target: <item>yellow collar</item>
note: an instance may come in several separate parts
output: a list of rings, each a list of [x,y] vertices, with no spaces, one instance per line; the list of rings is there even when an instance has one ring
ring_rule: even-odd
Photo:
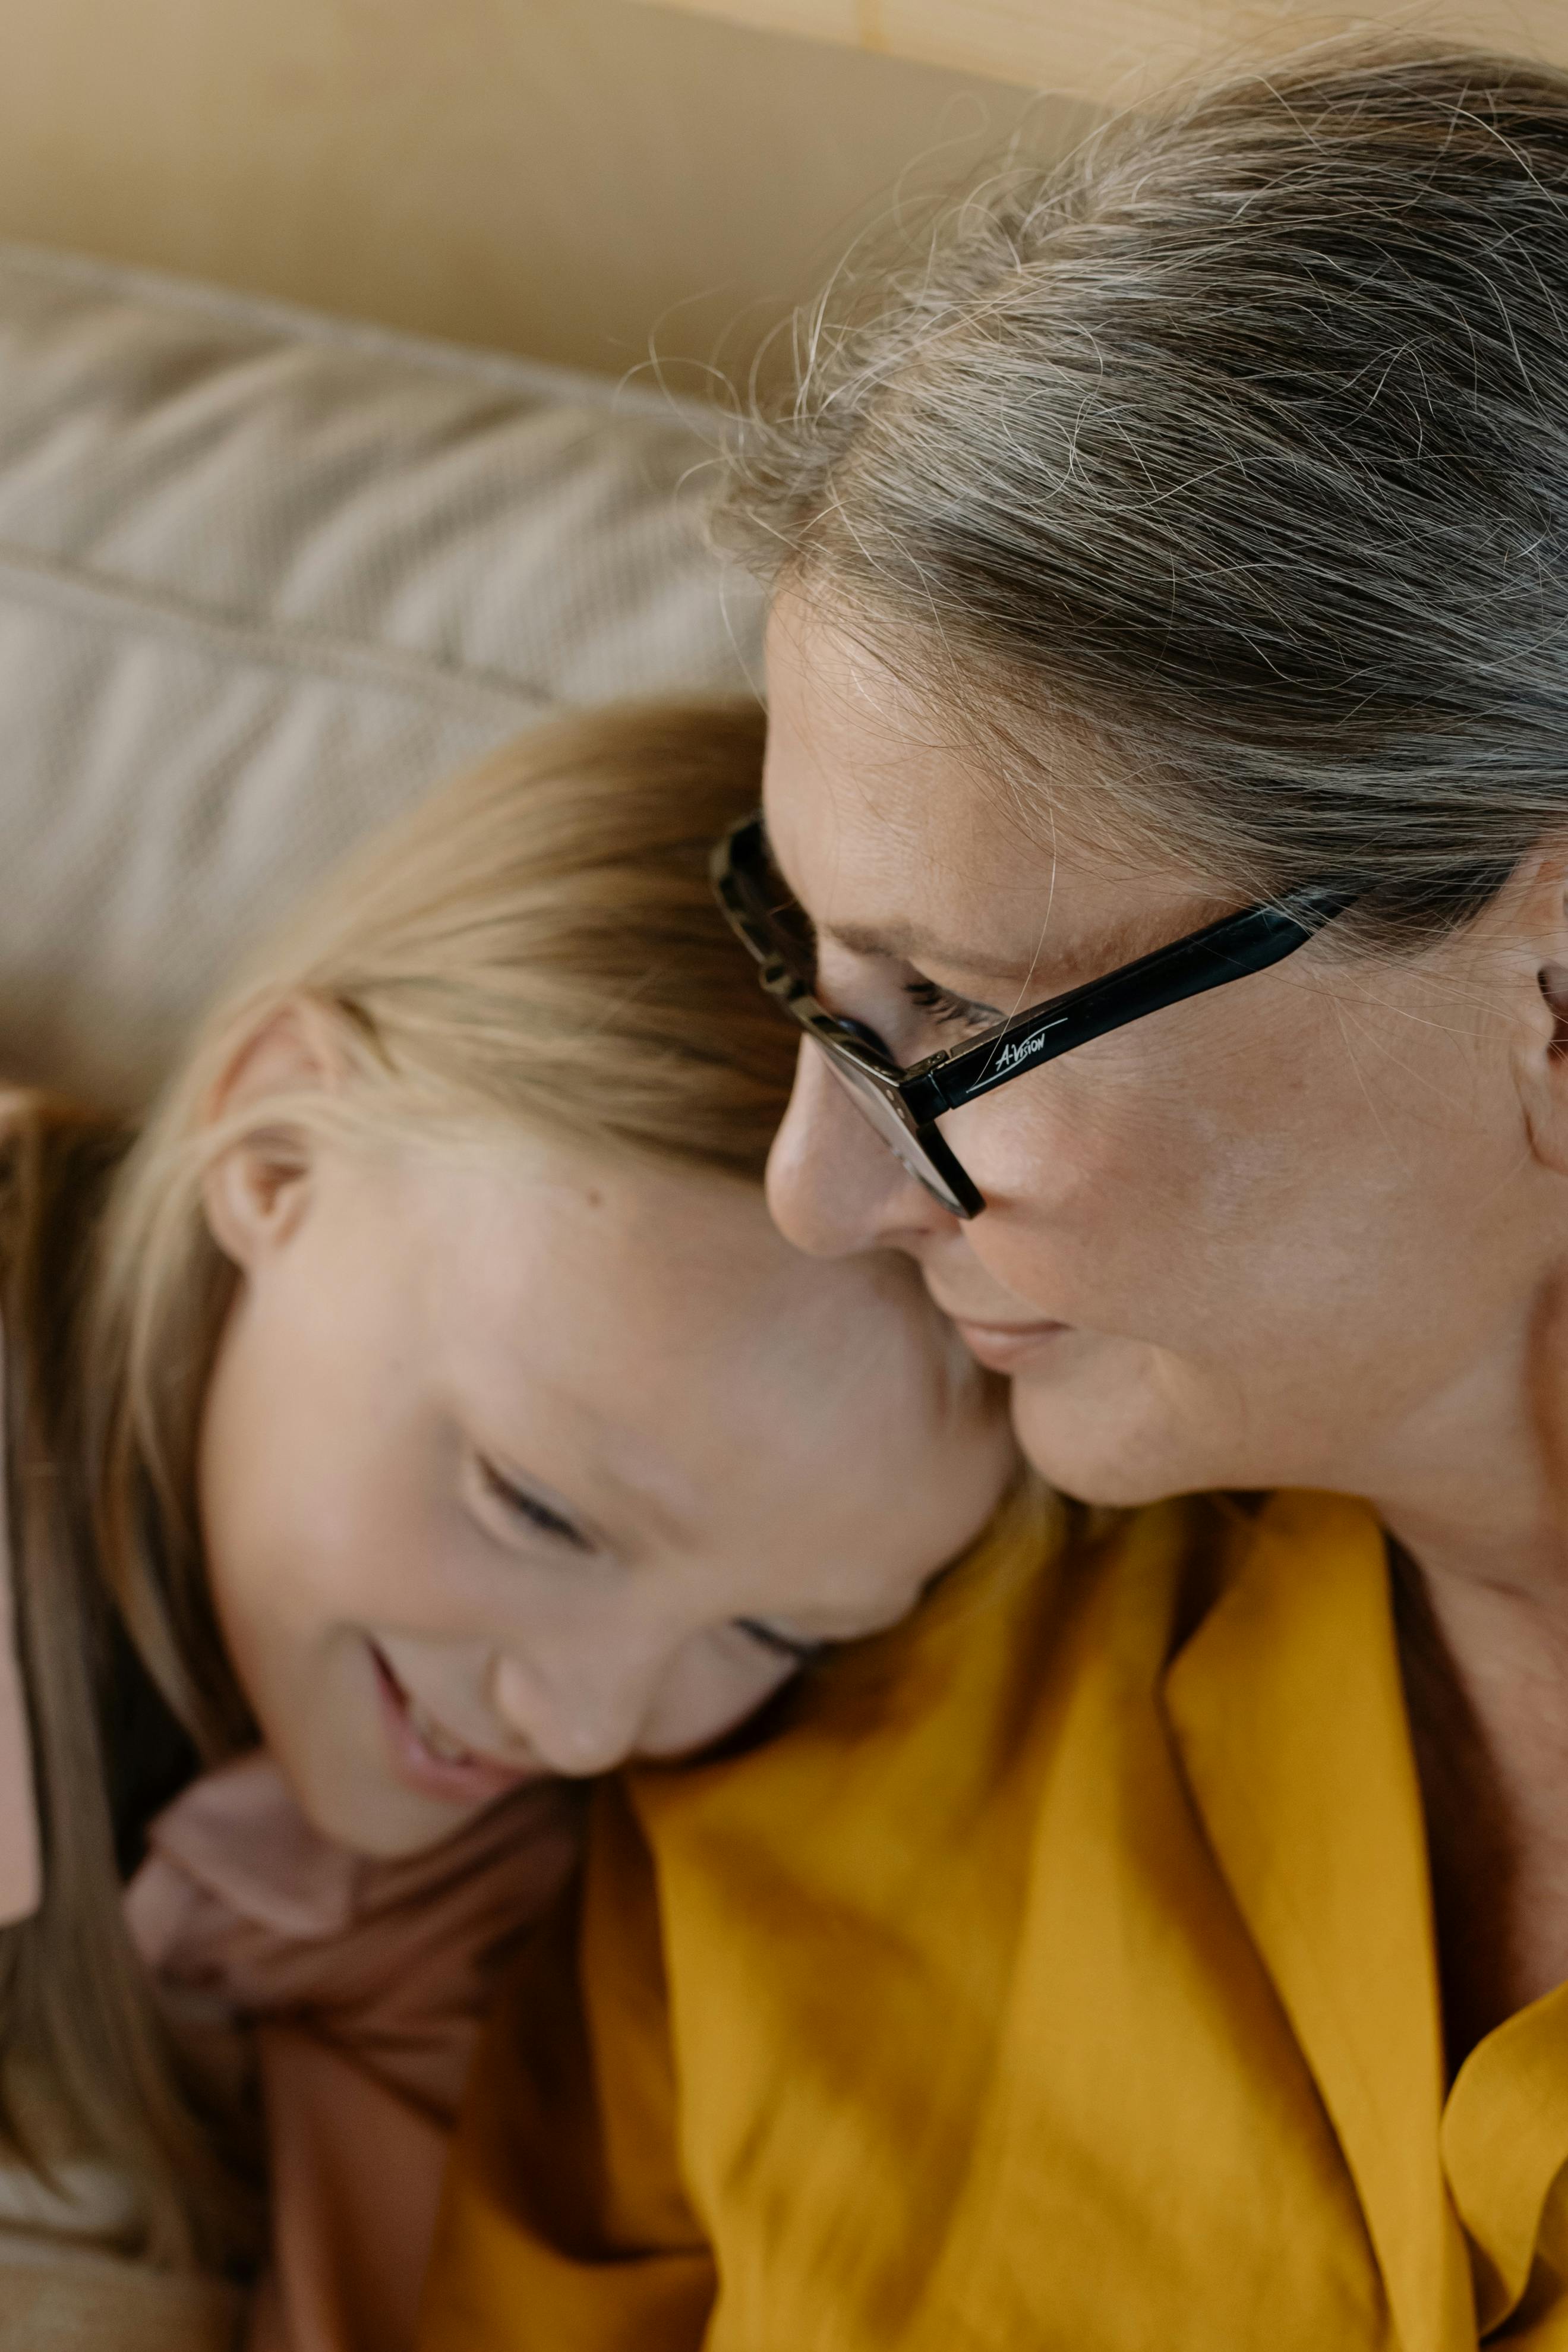
[[[1272,1979],[1318,2086],[1355,2184],[1402,2342],[1458,2349],[1474,2342],[1468,2250],[1448,2198],[1439,2153],[1445,2067],[1425,1832],[1393,1629],[1383,1532],[1364,1506],[1322,1495],[1282,1494],[1239,1534],[1226,1586],[1166,1673],[1166,1708],[1190,1790],[1220,1870]]]

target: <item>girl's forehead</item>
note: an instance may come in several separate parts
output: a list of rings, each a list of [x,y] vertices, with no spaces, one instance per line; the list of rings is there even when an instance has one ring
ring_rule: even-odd
[[[862,1353],[883,1359],[884,1388],[916,1380],[928,1313],[912,1269],[887,1260],[826,1263],[797,1253],[773,1227],[759,1187],[677,1166],[601,1161],[568,1150],[516,1170],[499,1149],[486,1167],[444,1167],[438,1153],[425,1156],[416,1177],[428,1247],[420,1290],[422,1309],[439,1356],[499,1395],[544,1384],[652,1426],[680,1416],[685,1391],[700,1383],[712,1421],[764,1410],[774,1393],[806,1389],[793,1410],[809,1415],[813,1393],[852,1374]]]
[[[747,1514],[768,1507],[810,1520],[820,1497],[799,1490],[800,1473],[815,1465],[835,1491],[868,1479],[866,1433],[876,1430],[876,1480],[901,1456],[914,1468],[943,1433],[966,1377],[947,1361],[959,1351],[906,1265],[882,1261],[828,1264],[801,1257],[774,1234],[758,1203],[756,1222],[709,1196],[702,1263],[685,1230],[674,1257],[664,1253],[658,1209],[597,1225],[598,1212],[561,1189],[510,1267],[470,1234],[460,1275],[434,1290],[434,1327],[421,1376],[430,1405],[507,1475],[542,1481],[553,1495],[587,1510],[618,1550],[679,1549],[729,1539]],[[671,1208],[678,1192],[658,1187],[658,1205]]]

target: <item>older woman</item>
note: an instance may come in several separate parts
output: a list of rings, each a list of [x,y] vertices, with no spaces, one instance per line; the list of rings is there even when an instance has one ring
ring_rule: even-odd
[[[779,428],[754,436],[739,506],[775,572],[767,821],[731,838],[721,879],[732,917],[810,1037],[770,1176],[778,1221],[812,1251],[904,1248],[983,1362],[1010,1374],[1025,1449],[1071,1495],[1136,1509],[1094,1549],[883,1654],[881,1713],[830,1675],[800,1706],[802,1747],[634,1790],[591,1885],[581,1959],[593,2053],[631,2010],[607,1933],[642,1906],[670,1971],[667,2221],[660,2239],[643,2097],[632,2194],[544,2195],[520,2102],[478,2115],[434,2306],[475,2317],[451,2347],[534,2341],[485,2274],[571,2303],[574,2347],[616,2344],[612,2302],[681,2256],[688,2303],[639,2346],[1344,2349],[1568,2345],[1568,79],[1483,57],[1351,50],[1228,85],[1093,144],[1061,178],[998,183],[862,316],[811,339],[815,371]],[[846,1866],[881,1837],[914,1841],[904,1873]],[[630,2144],[601,2062],[602,2157]]]

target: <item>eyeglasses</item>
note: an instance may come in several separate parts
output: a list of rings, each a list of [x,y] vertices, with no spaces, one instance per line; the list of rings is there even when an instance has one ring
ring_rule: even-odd
[[[716,894],[730,926],[758,964],[761,985],[824,1054],[832,1071],[885,1144],[946,1211],[965,1220],[981,1213],[986,1202],[936,1127],[936,1120],[1086,1043],[1172,1004],[1272,966],[1294,952],[1359,895],[1354,887],[1328,884],[1301,890],[1272,904],[1255,904],[1089,982],[998,1022],[967,1043],[902,1068],[873,1029],[824,1009],[814,995],[815,946],[808,919],[789,896],[769,856],[760,813],[733,826],[714,851],[711,869]]]

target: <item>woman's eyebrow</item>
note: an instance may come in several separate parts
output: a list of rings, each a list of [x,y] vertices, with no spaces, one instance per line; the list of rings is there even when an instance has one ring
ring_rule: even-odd
[[[894,923],[884,928],[852,923],[818,922],[807,915],[817,941],[830,940],[852,953],[872,958],[914,962],[933,961],[991,979],[1018,979],[1019,965],[983,957],[971,961],[964,951],[956,950],[916,924]],[[764,822],[764,838],[768,857],[789,892],[799,901],[794,884],[777,851],[771,830]]]
[[[932,963],[975,976],[1001,981],[1017,980],[1025,967],[1018,960],[1003,960],[946,942],[917,926],[895,924],[883,929],[852,924],[827,923],[818,927],[818,936],[859,955],[924,965]]]
[[[1084,980],[1101,977],[1176,937],[1195,922],[1190,911],[1183,919],[1151,918],[1145,909],[1135,909],[1110,925],[1090,956],[1064,950],[1060,934],[1041,939],[1032,958],[1002,958],[947,942],[917,924],[893,923],[887,926],[825,923],[817,928],[817,935],[858,954],[941,968],[997,982],[1009,982],[1055,992]]]

